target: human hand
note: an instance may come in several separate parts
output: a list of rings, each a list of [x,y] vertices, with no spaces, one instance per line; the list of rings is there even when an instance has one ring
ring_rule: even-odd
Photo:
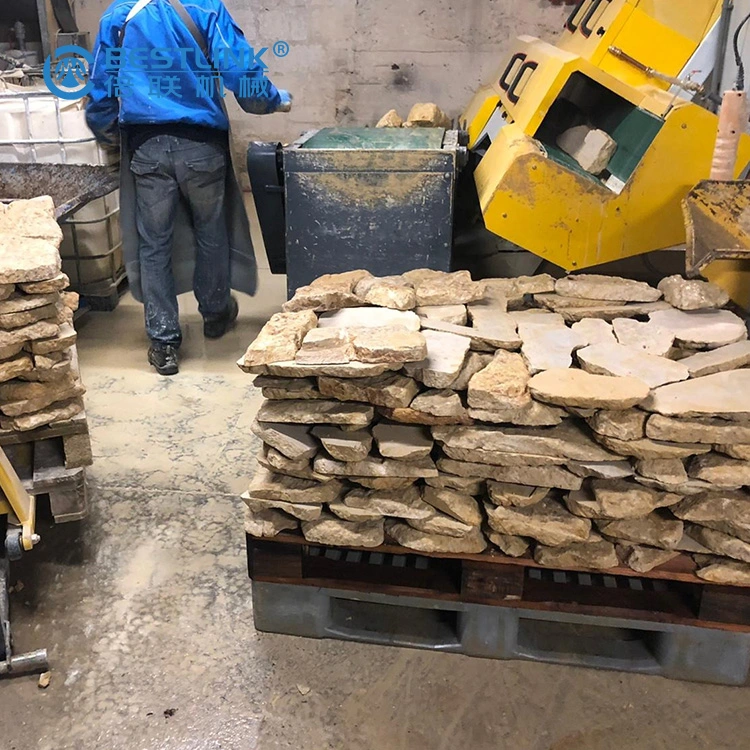
[[[290,92],[286,90],[279,89],[279,93],[281,101],[279,105],[275,111],[279,112],[287,113],[291,111],[293,98]]]

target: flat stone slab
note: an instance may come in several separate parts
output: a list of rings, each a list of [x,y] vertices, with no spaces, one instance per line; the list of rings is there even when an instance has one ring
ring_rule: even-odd
[[[440,389],[449,388],[461,372],[470,348],[470,340],[463,336],[439,331],[425,330],[423,334],[427,345],[427,356],[423,361],[405,365],[405,371],[428,387]]]
[[[253,385],[261,390],[263,397],[270,400],[306,400],[313,399],[317,400],[325,398],[318,389],[317,381],[313,378],[279,378],[271,376],[262,375],[255,378]]]
[[[579,350],[577,356],[582,368],[588,372],[597,375],[606,375],[637,378],[648,385],[652,389],[670,383],[689,379],[689,370],[680,363],[619,344],[601,344],[587,347]]]
[[[503,552],[506,556],[518,558],[523,557],[530,550],[530,543],[523,537],[501,534],[490,529],[486,529],[485,533],[490,542]]]
[[[710,451],[710,446],[693,443],[683,443],[660,441],[644,438],[636,440],[623,440],[608,436],[600,435],[596,433],[596,440],[613,452],[623,456],[630,456],[637,459],[685,458]]]
[[[346,462],[359,461],[364,459],[369,455],[372,444],[372,435],[366,431],[344,431],[337,427],[320,425],[312,428],[312,435],[320,441],[327,452],[333,459]]]
[[[587,423],[595,433],[625,440],[636,440],[645,437],[646,424],[650,414],[637,409],[627,409],[629,410],[612,411],[602,410],[587,419]]]
[[[710,417],[687,419],[679,419],[658,414],[654,414],[648,420],[646,427],[646,433],[649,438],[657,440],[691,443],[715,444],[750,443],[750,424],[735,423],[725,420]]]
[[[398,373],[389,372],[382,375],[370,378],[342,379],[321,376],[318,380],[318,384],[321,394],[325,397],[347,402],[355,401],[393,408],[407,407],[419,392],[419,386],[413,378],[406,377]]]
[[[380,423],[373,427],[372,432],[380,454],[385,458],[390,458],[402,460],[409,460],[425,458],[429,456],[433,447],[433,442],[428,431],[420,426]]]
[[[750,444],[718,444],[713,447],[716,450],[731,457],[743,460],[750,460]]]
[[[640,322],[627,318],[618,318],[611,323],[618,343],[626,347],[648,354],[664,357],[668,355],[674,345],[674,333],[651,322]]]
[[[663,278],[657,287],[663,294],[665,300],[679,310],[688,311],[725,307],[729,302],[729,296],[727,292],[717,285],[710,282],[699,280],[687,280],[678,275]]]
[[[320,504],[314,504],[292,503],[278,500],[255,499],[250,497],[245,493],[242,498],[251,512],[257,513],[272,510],[279,510],[290,516],[303,521],[311,521],[320,518],[324,507]]]
[[[535,505],[545,498],[549,494],[550,489],[546,487],[539,488],[521,484],[492,481],[487,481],[487,488],[489,500],[493,503],[505,507],[514,507],[523,508]]]
[[[586,346],[587,339],[578,332],[565,327],[524,325],[520,327],[523,340],[521,351],[529,369],[532,374],[556,368],[570,368],[573,362],[573,352]]]
[[[569,493],[565,501],[568,508],[574,514],[593,519],[606,519],[611,520],[640,518],[646,516],[658,508],[666,507],[677,504],[682,498],[677,495],[657,491],[639,484],[629,479],[593,479],[584,490]]]
[[[0,301],[0,316],[27,311],[37,308],[53,305],[59,301],[59,294],[55,293],[45,294],[33,294],[31,295],[14,293],[4,300]]]
[[[560,313],[568,323],[574,323],[586,319],[595,318],[611,322],[619,318],[632,318],[645,316],[659,311],[674,310],[669,304],[663,301],[651,302],[629,303],[561,309]]]
[[[31,357],[27,355],[22,355],[14,358],[0,362],[0,382],[5,382],[13,379],[19,377],[24,374],[32,371],[34,367]]]
[[[471,527],[481,525],[483,518],[478,502],[474,497],[446,488],[437,488],[428,486],[424,488],[423,497],[424,502],[441,512]]]
[[[424,520],[436,515],[435,508],[422,501],[420,488],[413,486],[405,490],[381,490],[355,489],[349,492],[344,498],[343,502],[347,507],[378,513],[382,516],[416,520]]]
[[[55,277],[61,272],[61,261],[57,245],[45,239],[38,239],[0,233],[0,284],[13,284],[42,281]]]
[[[318,325],[322,328],[332,327],[353,329],[366,328],[398,328],[409,331],[419,331],[421,325],[419,316],[410,311],[401,311],[384,308],[370,307],[359,307],[338,310],[334,312],[327,312],[320,315]]]
[[[35,353],[46,353],[42,349],[47,349],[46,344],[47,340],[53,340],[59,333],[61,328],[54,322],[43,320],[9,330],[4,330],[0,329],[0,347],[9,347],[21,343],[32,341],[32,351]],[[38,344],[45,344],[45,346],[35,346]]]
[[[345,403],[334,401],[265,401],[257,414],[257,421],[262,422],[304,424],[344,424],[356,427],[365,427],[373,421],[374,411],[372,407],[365,404]]]
[[[641,477],[653,479],[668,485],[680,485],[688,481],[688,475],[682,460],[675,458],[669,459],[645,459],[637,461],[636,470]]]
[[[442,472],[436,477],[425,479],[425,485],[439,489],[452,489],[462,494],[477,497],[483,494],[485,490],[486,484],[484,480],[473,478],[459,477]]]
[[[467,305],[459,304],[444,305],[424,306],[416,307],[415,312],[421,317],[434,321],[442,322],[460,326],[465,326],[468,320]]]
[[[748,338],[747,326],[742,319],[728,310],[700,310],[691,312],[672,309],[653,312],[649,316],[651,322],[674,334],[677,343],[693,349],[713,349],[735,343]]]
[[[465,462],[447,458],[440,458],[437,463],[438,469],[442,472],[468,477],[490,479],[501,482],[517,484],[527,483],[531,486],[575,490],[580,489],[584,480],[561,466],[498,466],[489,464]]]
[[[581,274],[558,279],[555,285],[556,293],[563,296],[586,299],[625,302],[654,302],[662,298],[662,292],[645,283],[619,277],[590,274]]]
[[[417,303],[416,293],[412,285],[404,282],[402,278],[398,276],[374,277],[365,278],[358,282],[354,289],[354,294],[367,304],[404,311],[411,310],[416,307]]]
[[[693,457],[688,469],[689,476],[693,479],[708,482],[717,487],[734,489],[740,487],[750,485],[750,462],[736,459],[714,453]]]
[[[685,528],[686,534],[715,554],[745,562],[750,564],[750,544],[741,540],[719,531],[705,527],[687,523]]]
[[[278,377],[306,377],[319,376],[358,379],[357,378],[373,377],[402,368],[400,363],[382,364],[367,364],[354,361],[349,363],[318,365],[305,365],[292,361],[273,363],[256,367],[245,367],[242,360],[237,363],[243,371],[259,374],[266,374]]]
[[[446,389],[440,390],[431,389],[424,392],[415,397],[410,406],[414,410],[425,412],[434,416],[452,417],[464,417],[466,414],[466,410],[460,397],[455,391]]]
[[[549,547],[542,545],[537,545],[534,551],[534,559],[537,563],[546,567],[557,568],[583,568],[599,570],[608,570],[619,566],[619,560],[616,553],[615,545],[605,540],[591,542],[585,542],[564,547]]]
[[[310,330],[305,336],[300,347],[295,356],[295,361],[301,364],[313,365],[324,364],[345,364],[356,358],[348,329],[330,328],[316,328]]]
[[[567,459],[540,454],[535,454],[486,450],[479,448],[470,449],[443,445],[442,450],[447,457],[460,461],[472,463],[484,463],[496,466],[517,467],[524,467],[563,466]]]
[[[448,427],[433,427],[432,432],[434,439],[442,445],[469,450],[504,452],[514,454],[527,454],[558,457],[564,459],[591,461],[606,461],[613,458],[612,453],[604,449],[593,440],[590,433],[585,426],[570,420],[556,427],[546,428],[503,427],[496,426]]]
[[[585,478],[612,479],[623,479],[633,476],[634,471],[629,461],[624,461],[611,460],[609,461],[595,462],[587,461],[569,461],[566,465],[569,470],[578,476]]]
[[[712,583],[736,586],[750,586],[750,565],[741,562],[726,560],[716,559],[699,568],[696,573],[697,576]]]
[[[379,415],[390,421],[402,424],[433,426],[442,425],[471,424],[472,420],[467,416],[436,416],[427,412],[418,411],[409,407],[405,408],[397,408],[379,407],[378,410]]]
[[[387,525],[387,532],[399,545],[422,552],[461,554],[479,554],[487,548],[487,542],[481,530],[477,528],[465,536],[460,538],[443,535],[428,533],[418,530],[407,524],[398,522],[392,522]]]
[[[451,390],[459,392],[467,390],[470,381],[472,377],[483,369],[491,362],[494,357],[494,353],[482,353],[470,351],[457,378],[451,384]]]
[[[622,305],[621,301],[594,300],[582,298],[568,297],[554,293],[534,294],[534,301],[543,307],[554,312],[576,308],[597,307],[613,307]]]
[[[307,333],[317,325],[317,316],[309,310],[304,312],[284,313],[278,313],[272,316],[246,351],[242,361],[245,367],[257,366],[279,361],[293,360]]]
[[[296,530],[299,525],[298,520],[278,510],[262,510],[255,512],[246,507],[244,517],[244,529],[246,533],[254,537],[263,538],[271,538],[286,530]]]
[[[637,545],[620,546],[620,552],[623,563],[635,571],[641,573],[647,573],[677,557],[680,553],[677,551],[663,550],[656,548]]]
[[[302,522],[301,527],[303,535],[307,541],[318,544],[338,546],[351,546],[368,548],[381,546],[384,541],[384,529],[383,520],[363,522],[349,522],[325,512],[318,521]]]
[[[468,403],[471,408],[488,410],[521,409],[530,405],[531,397],[528,388],[530,373],[522,356],[512,352],[499,351],[489,365],[472,377],[468,387]]]
[[[496,424],[509,424],[521,426],[557,426],[569,417],[568,413],[563,409],[555,407],[536,401],[532,401],[525,406],[520,408],[498,410],[476,409],[469,408],[469,416],[474,421]]]
[[[485,509],[490,527],[496,532],[513,536],[530,537],[548,546],[554,547],[587,541],[591,531],[591,522],[587,519],[579,518],[570,513],[559,501],[551,497],[547,497],[538,503],[527,508],[515,508],[485,504]]]
[[[521,340],[517,334],[515,322],[509,315],[502,313],[494,317],[492,322],[479,325],[475,323],[473,327],[455,325],[439,320],[424,318],[422,322],[422,330],[433,330],[465,337],[469,339],[472,349],[485,352],[493,352],[498,349],[517,350],[521,345]]]
[[[656,389],[642,404],[643,409],[668,416],[687,417],[711,416],[745,420],[750,418],[750,399],[747,394],[750,390],[750,368],[726,372],[722,372],[678,383],[669,384]]]
[[[410,461],[371,457],[357,462],[339,462],[319,456],[314,461],[314,470],[321,474],[342,477],[387,477],[410,478],[424,478],[437,476],[438,472],[433,461],[428,458]]]
[[[485,284],[481,282],[473,282],[469,271],[461,271],[450,273],[426,269],[418,269],[401,274],[403,278],[413,285],[416,291],[417,302],[419,306],[454,304],[465,304],[482,298],[485,293]]]
[[[745,340],[709,351],[697,353],[681,360],[681,364],[688,368],[691,378],[697,378],[717,373],[743,368],[750,364],[750,341]]]
[[[256,473],[247,492],[247,498],[261,500],[277,500],[295,504],[319,504],[336,501],[342,497],[345,491],[344,483],[336,480],[323,483],[274,473],[264,468],[260,468]]]
[[[427,344],[422,334],[415,331],[409,331],[398,328],[367,328],[352,334],[352,344],[356,359],[366,363],[395,363],[418,362],[424,359],[427,354]]]
[[[582,320],[573,324],[571,328],[585,343],[585,345],[608,344],[617,343],[612,325],[604,320],[593,318]]]
[[[308,460],[315,456],[319,447],[317,443],[309,433],[309,428],[303,425],[263,423],[254,421],[251,427],[252,431],[265,443],[271,446],[292,460]]]
[[[645,518],[609,521],[597,521],[596,525],[600,532],[609,538],[619,541],[623,541],[670,550],[674,550],[683,538],[684,526],[681,521],[665,517],[656,512]]]
[[[463,538],[477,527],[459,521],[451,516],[438,512],[434,512],[434,514],[428,518],[424,519],[413,519],[407,520],[407,523],[415,529],[428,533],[453,537],[458,538]]]
[[[551,369],[533,376],[529,383],[529,390],[534,398],[554,405],[618,410],[630,408],[644,401],[649,394],[649,386],[641,380],[631,377],[615,377],[588,373],[582,370],[572,369]]]
[[[554,292],[555,286],[555,280],[550,274],[539,274],[532,276],[522,276],[507,278],[493,278],[483,280],[487,288],[486,296],[495,298],[502,297],[506,299],[509,304],[515,304],[522,303],[526,295],[536,295]]]

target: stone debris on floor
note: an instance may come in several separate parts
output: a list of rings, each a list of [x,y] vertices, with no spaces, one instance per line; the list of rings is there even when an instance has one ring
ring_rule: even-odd
[[[25,432],[47,425],[66,421],[82,413],[84,388],[78,369],[76,351],[76,334],[73,324],[74,312],[78,306],[78,294],[66,290],[70,282],[61,270],[60,247],[62,232],[55,218],[53,201],[49,196],[0,204],[0,436],[18,431]]]
[[[245,494],[247,533],[267,537],[298,528],[309,542],[372,548],[387,542],[423,552],[532,556],[540,566],[602,569],[625,565],[642,574],[681,555],[694,555],[698,577],[743,586],[750,580],[750,377],[746,322],[723,307],[727,298],[711,283],[671,277],[657,289],[643,282],[598,275],[576,275],[556,280],[549,276],[473,281],[467,271],[448,273],[421,269],[381,280],[362,270],[324,276],[303,288],[266,325],[238,363],[267,397],[253,428],[263,442],[258,473]]]

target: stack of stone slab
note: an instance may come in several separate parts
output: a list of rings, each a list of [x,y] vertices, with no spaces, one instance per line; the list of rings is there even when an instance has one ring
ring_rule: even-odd
[[[30,200],[19,200],[6,205],[0,203],[0,434],[16,431],[29,431],[42,426],[68,420],[83,411],[82,397],[85,391],[78,372],[75,349],[76,333],[73,326],[73,314],[78,305],[78,294],[65,291],[69,280],[61,271],[59,248],[63,234],[55,219],[53,202],[49,196]]]
[[[248,534],[267,537],[298,526],[309,542],[367,547],[389,542],[424,552],[465,553],[500,552],[557,568],[611,569],[623,565],[644,573],[683,553],[695,555],[700,577],[716,582],[750,584],[750,368],[750,347],[745,321],[726,308],[728,296],[713,284],[670,276],[655,288],[643,282],[595,275],[576,275],[557,280],[547,275],[473,282],[468,274],[416,270],[397,277],[376,278],[364,271],[324,276],[302,289],[267,323],[239,363],[266,397],[253,429],[263,442],[259,470],[244,498]]]

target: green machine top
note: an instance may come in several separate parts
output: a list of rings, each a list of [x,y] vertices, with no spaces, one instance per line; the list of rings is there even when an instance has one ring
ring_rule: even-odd
[[[332,127],[320,129],[300,145],[302,149],[350,150],[438,150],[442,149],[445,130],[441,128],[377,128],[355,127],[347,128]]]

